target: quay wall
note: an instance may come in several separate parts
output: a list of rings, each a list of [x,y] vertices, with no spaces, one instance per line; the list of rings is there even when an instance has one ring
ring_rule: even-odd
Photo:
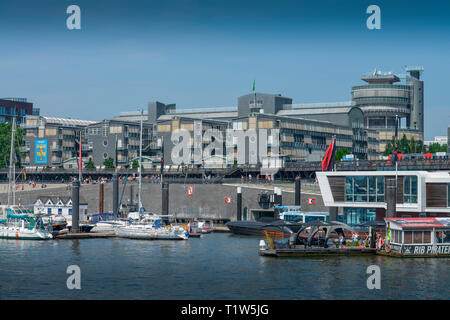
[[[236,220],[236,194],[238,185],[242,187],[242,213],[247,212],[248,219],[250,219],[250,209],[262,209],[258,202],[258,196],[262,193],[272,194],[274,185],[254,184],[169,184],[169,214],[182,218],[228,219]],[[23,205],[33,204],[39,196],[66,197],[71,197],[71,188],[66,186],[54,186],[45,188],[38,188],[16,192],[16,203]],[[301,203],[303,211],[328,211],[328,208],[324,207],[318,184],[302,185]],[[142,188],[142,200],[144,208],[150,212],[161,213],[161,184],[143,183]],[[80,189],[80,201],[88,203],[88,214],[98,213],[99,207],[99,184],[83,184]],[[138,182],[127,182],[122,201],[124,205],[138,202]],[[275,185],[282,188],[283,196],[283,205],[294,205],[294,183],[291,184],[281,184]],[[113,183],[105,183],[104,188],[104,212],[112,212],[112,205]],[[0,200],[2,204],[7,204],[7,193],[0,193]],[[308,197],[316,198],[316,205],[308,205]],[[122,181],[119,186],[119,199],[122,193],[124,183]],[[193,186],[193,195],[188,195],[188,186]],[[231,203],[225,203],[225,197],[231,197]]]

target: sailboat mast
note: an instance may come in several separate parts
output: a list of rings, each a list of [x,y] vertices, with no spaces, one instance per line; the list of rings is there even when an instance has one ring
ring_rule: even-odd
[[[8,205],[15,205],[15,160],[14,162],[15,156],[15,139],[16,123],[16,119],[14,116],[13,119],[12,125],[11,142],[10,159],[9,178],[8,199]]]
[[[138,196],[139,208],[139,212],[141,212],[142,204],[141,200],[142,182],[142,148],[143,120],[143,109],[141,109],[140,129],[140,141],[139,160],[139,165],[138,169],[139,177],[139,185]]]

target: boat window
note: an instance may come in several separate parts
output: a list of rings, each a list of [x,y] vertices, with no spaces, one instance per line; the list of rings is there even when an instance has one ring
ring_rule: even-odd
[[[325,221],[325,217],[323,216],[315,216],[305,215],[305,220],[304,218],[305,223],[310,222],[316,220]]]
[[[404,243],[407,244],[411,244],[412,242],[412,232],[410,231],[405,231],[404,234]]]
[[[435,234],[435,242],[438,243],[450,243],[450,231],[436,231]]]
[[[423,232],[421,231],[414,231],[413,234],[413,243],[416,244],[424,243],[423,240]]]
[[[431,232],[427,231],[424,231],[423,236],[423,243],[431,243]]]
[[[397,230],[392,230],[391,233],[392,234],[392,238],[391,242],[396,243],[401,243],[401,231]]]

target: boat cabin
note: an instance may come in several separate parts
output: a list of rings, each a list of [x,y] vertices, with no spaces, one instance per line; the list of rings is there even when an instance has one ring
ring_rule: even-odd
[[[329,212],[307,212],[301,211],[301,206],[276,206],[275,209],[279,216],[279,219],[292,222],[303,223],[307,223],[316,220],[327,222],[329,221]]]
[[[386,252],[392,255],[409,256],[450,256],[450,218],[398,218],[385,218],[386,224]]]

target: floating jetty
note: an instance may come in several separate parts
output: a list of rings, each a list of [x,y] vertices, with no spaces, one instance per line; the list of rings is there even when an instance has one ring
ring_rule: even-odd
[[[376,249],[372,248],[347,247],[345,248],[334,248],[312,247],[308,247],[306,248],[290,248],[268,249],[263,249],[259,250],[259,254],[263,256],[280,257],[302,257],[325,256],[344,256],[361,255],[376,254]]]
[[[58,234],[54,236],[54,239],[81,239],[100,238],[104,238],[115,237],[115,233],[113,232],[106,232],[104,233],[66,233]]]

